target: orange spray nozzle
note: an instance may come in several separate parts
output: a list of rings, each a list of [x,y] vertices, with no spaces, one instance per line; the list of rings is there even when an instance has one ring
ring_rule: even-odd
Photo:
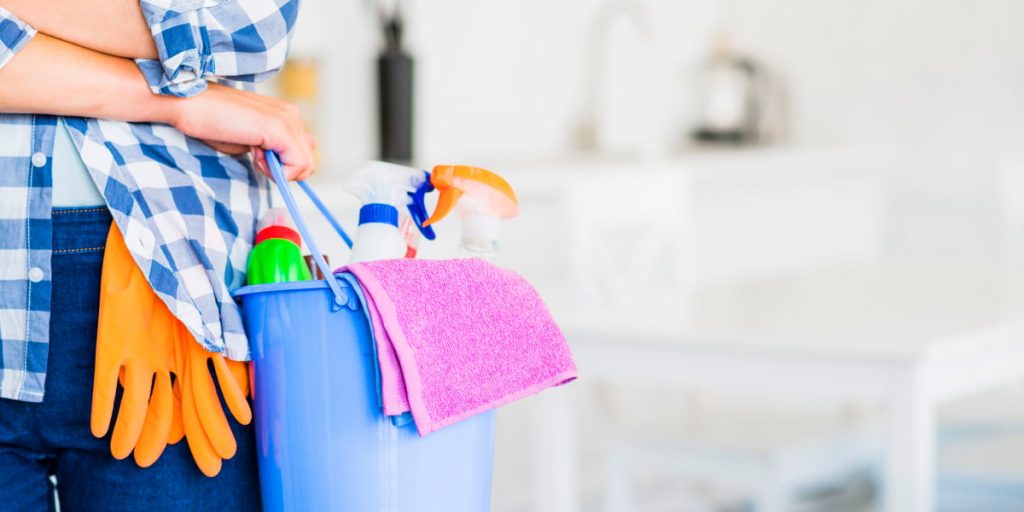
[[[433,214],[423,223],[425,227],[438,222],[451,212],[465,194],[479,197],[489,212],[501,218],[511,218],[518,214],[518,200],[512,188],[502,177],[491,171],[479,167],[460,165],[439,165],[434,167],[431,173],[431,182],[439,193],[438,203]]]

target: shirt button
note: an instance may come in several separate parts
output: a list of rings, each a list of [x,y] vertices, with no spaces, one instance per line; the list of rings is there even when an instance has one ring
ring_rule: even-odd
[[[44,276],[44,273],[42,269],[38,267],[34,267],[29,270],[28,275],[29,280],[34,283],[41,282]]]
[[[38,167],[44,167],[47,161],[47,158],[45,154],[41,152],[35,152],[31,157],[31,162],[33,166]]]

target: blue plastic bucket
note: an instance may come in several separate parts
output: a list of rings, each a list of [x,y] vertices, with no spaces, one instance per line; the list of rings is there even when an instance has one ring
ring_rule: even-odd
[[[479,512],[489,510],[494,438],[494,412],[483,413],[420,438],[413,423],[398,428],[381,411],[374,341],[357,285],[342,275],[326,280],[251,286],[237,290],[253,355],[255,420],[260,477],[264,511],[318,510]],[[268,155],[279,189],[306,242],[325,275],[332,275],[307,230],[273,155]],[[338,225],[307,187],[302,186],[333,225]]]

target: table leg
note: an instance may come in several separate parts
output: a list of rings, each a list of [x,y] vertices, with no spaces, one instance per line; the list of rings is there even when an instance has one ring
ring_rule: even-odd
[[[886,512],[932,512],[934,508],[936,468],[935,463],[936,441],[936,425],[934,403],[929,394],[920,368],[911,367],[897,375],[893,383],[891,394],[887,438],[884,490]]]
[[[576,428],[569,388],[562,387],[547,390],[531,399],[534,403],[532,423],[534,510],[541,512],[555,511],[576,512],[580,511],[577,486],[576,445]]]

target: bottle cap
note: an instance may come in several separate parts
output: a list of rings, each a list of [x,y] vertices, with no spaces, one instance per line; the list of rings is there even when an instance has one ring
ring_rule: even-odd
[[[258,244],[269,239],[282,239],[291,241],[297,246],[301,248],[301,236],[296,230],[289,226],[277,224],[268,226],[258,231],[255,240],[254,245]]]
[[[268,227],[276,225],[282,225],[292,227],[294,228],[294,224],[287,209],[280,207],[268,208],[263,214],[260,219],[257,226],[257,230],[261,230]]]
[[[398,209],[391,205],[382,203],[371,203],[363,205],[360,209],[358,225],[372,223],[383,223],[398,227]]]

